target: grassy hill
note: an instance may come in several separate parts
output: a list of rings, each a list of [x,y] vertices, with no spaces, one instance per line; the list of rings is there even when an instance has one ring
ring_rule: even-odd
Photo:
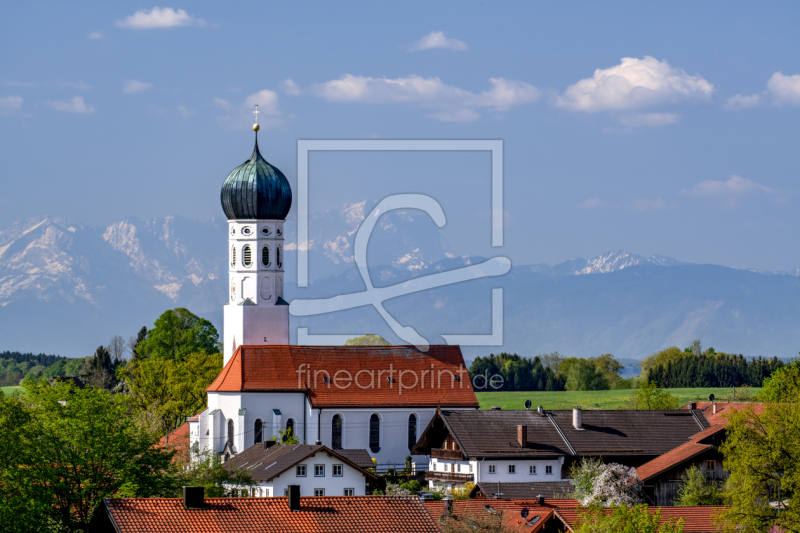
[[[568,391],[546,392],[481,392],[475,393],[482,409],[489,409],[493,406],[499,406],[506,410],[519,410],[524,409],[525,400],[531,399],[532,404],[531,409],[535,409],[539,404],[548,410],[557,410],[570,409],[579,406],[584,409],[624,409],[631,395],[632,390],[607,390],[605,391],[584,391],[572,392]],[[716,399],[722,401],[734,399],[734,390],[730,388],[680,388],[676,389],[665,389],[679,400],[680,406],[690,401],[700,401],[707,400],[709,395],[713,393]],[[761,388],[737,388],[735,399],[740,400],[752,399],[753,395],[758,392]]]
[[[21,390],[22,388],[23,387],[15,386],[17,387],[11,386],[7,386],[9,387],[0,387],[0,389],[4,394],[9,395],[13,393],[15,391]]]

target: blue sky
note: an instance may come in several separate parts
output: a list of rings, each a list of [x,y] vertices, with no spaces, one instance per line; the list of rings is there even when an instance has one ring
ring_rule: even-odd
[[[0,229],[19,219],[45,214],[69,216],[88,224],[105,224],[130,216],[180,215],[201,220],[221,215],[218,192],[222,181],[252,150],[252,102],[261,103],[261,152],[295,181],[296,139],[335,138],[500,138],[505,142],[506,246],[504,252],[517,264],[563,261],[572,256],[590,257],[618,247],[639,254],[657,253],[688,261],[773,270],[800,268],[800,248],[795,245],[798,223],[798,142],[800,130],[800,7],[789,2],[619,3],[360,3],[196,2],[180,4],[21,2],[6,6],[0,25]],[[438,198],[449,218],[444,233],[456,254],[495,255],[489,246],[489,155],[479,154],[322,154],[311,157],[311,208],[320,210],[398,192],[424,192]]]

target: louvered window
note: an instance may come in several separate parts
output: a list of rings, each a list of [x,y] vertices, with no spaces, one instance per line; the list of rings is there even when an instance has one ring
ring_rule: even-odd
[[[281,248],[279,245],[276,249],[276,260],[278,268],[282,268]]]
[[[245,267],[250,267],[252,263],[251,253],[251,249],[250,246],[245,246],[243,249],[243,263]]]
[[[231,266],[235,266],[236,264],[236,249],[234,245],[232,248],[232,253]]]
[[[270,263],[269,251],[269,247],[265,246],[262,249],[261,262],[264,267],[268,267]]]

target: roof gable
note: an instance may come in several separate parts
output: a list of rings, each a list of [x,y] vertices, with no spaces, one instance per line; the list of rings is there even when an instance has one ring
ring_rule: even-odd
[[[240,469],[248,469],[255,480],[262,481],[270,481],[280,475],[318,453],[326,453],[334,457],[368,477],[375,479],[375,476],[345,456],[323,445],[285,444],[276,444],[268,448],[264,448],[264,443],[257,443],[224,463],[227,470]]]
[[[356,346],[350,347],[273,345],[269,346],[239,346],[214,382],[207,388],[207,392],[271,392],[286,391],[307,392],[312,407],[390,407],[405,406],[434,407],[441,405],[452,407],[479,407],[459,346],[431,346],[427,353],[410,346]]]

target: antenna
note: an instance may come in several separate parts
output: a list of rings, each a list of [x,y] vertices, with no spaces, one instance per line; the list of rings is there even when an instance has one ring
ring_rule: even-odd
[[[708,399],[711,403],[712,402],[715,400],[715,396],[713,393],[709,395]]]
[[[529,399],[527,400],[526,400],[524,405],[525,405],[526,410],[531,408],[532,403],[530,399]]]
[[[520,514],[523,519],[527,519],[527,518],[529,515],[529,511],[527,508],[523,508],[520,513]]]

